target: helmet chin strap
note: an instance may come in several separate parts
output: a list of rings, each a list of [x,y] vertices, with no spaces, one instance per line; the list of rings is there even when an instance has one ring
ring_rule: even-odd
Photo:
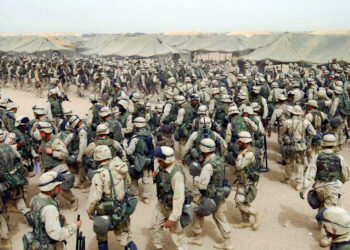
[[[56,198],[57,195],[55,193],[53,189],[51,192],[51,194],[52,198]]]

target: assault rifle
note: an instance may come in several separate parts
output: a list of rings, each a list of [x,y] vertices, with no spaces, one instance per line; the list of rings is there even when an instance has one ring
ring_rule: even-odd
[[[82,231],[81,233],[78,227],[77,231],[76,240],[76,250],[85,250],[85,236],[82,235]],[[80,220],[80,214],[78,214],[77,219],[79,222]]]
[[[264,152],[263,159],[265,162],[265,168],[260,168],[260,172],[269,172],[268,164],[267,151],[267,139],[265,134],[264,136]]]

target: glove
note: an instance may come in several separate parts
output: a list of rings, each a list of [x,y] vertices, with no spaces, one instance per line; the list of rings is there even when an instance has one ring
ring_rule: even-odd
[[[304,193],[302,192],[299,193],[300,198],[304,200]]]
[[[165,228],[169,229],[173,224],[173,221],[172,221],[168,219],[165,223]]]

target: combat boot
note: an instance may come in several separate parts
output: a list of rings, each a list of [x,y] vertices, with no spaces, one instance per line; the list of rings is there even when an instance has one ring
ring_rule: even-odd
[[[219,249],[228,250],[232,250],[233,248],[232,242],[231,239],[225,239],[223,243],[218,243],[214,244],[214,248]]]
[[[188,238],[188,242],[189,244],[201,246],[202,244],[202,242],[200,238],[200,235],[196,235],[193,237]]]
[[[2,239],[0,245],[0,249],[4,250],[8,250],[12,249],[11,241],[8,239]]]
[[[237,229],[242,229],[247,228],[252,226],[252,225],[249,221],[247,222],[243,222],[238,224],[234,224],[233,227]]]
[[[325,235],[321,238],[319,245],[320,244],[321,247],[328,247],[331,243],[331,239],[329,238]]]
[[[301,189],[302,184],[301,183],[297,183],[296,188],[295,186],[296,191],[300,191]]]
[[[260,212],[258,212],[255,216],[255,221],[253,225],[252,226],[252,230],[255,231],[258,229],[261,223],[264,216],[264,214]]]
[[[287,178],[283,178],[285,179],[280,180],[280,182],[286,184],[290,184],[291,182],[291,180]]]
[[[74,212],[75,211],[78,209],[78,198],[74,198],[76,199],[71,203],[71,207],[70,210]]]

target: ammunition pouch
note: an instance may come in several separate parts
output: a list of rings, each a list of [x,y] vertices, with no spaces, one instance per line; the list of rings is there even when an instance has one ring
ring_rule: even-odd
[[[312,189],[312,190],[309,191],[307,196],[307,200],[312,209],[318,209],[320,206],[320,201],[318,199],[316,191]]]
[[[64,179],[63,184],[62,182],[62,186],[61,184],[63,190],[69,190],[73,187],[75,179],[74,175],[69,172],[64,172],[66,173],[62,173],[62,175]]]
[[[245,202],[250,203],[251,203],[255,200],[257,193],[258,190],[256,186],[251,184],[250,185],[246,185],[245,200]]]
[[[201,217],[208,216],[214,212],[216,211],[217,207],[216,202],[212,199],[207,197],[203,197],[200,202],[199,206],[195,209],[196,214]]]

